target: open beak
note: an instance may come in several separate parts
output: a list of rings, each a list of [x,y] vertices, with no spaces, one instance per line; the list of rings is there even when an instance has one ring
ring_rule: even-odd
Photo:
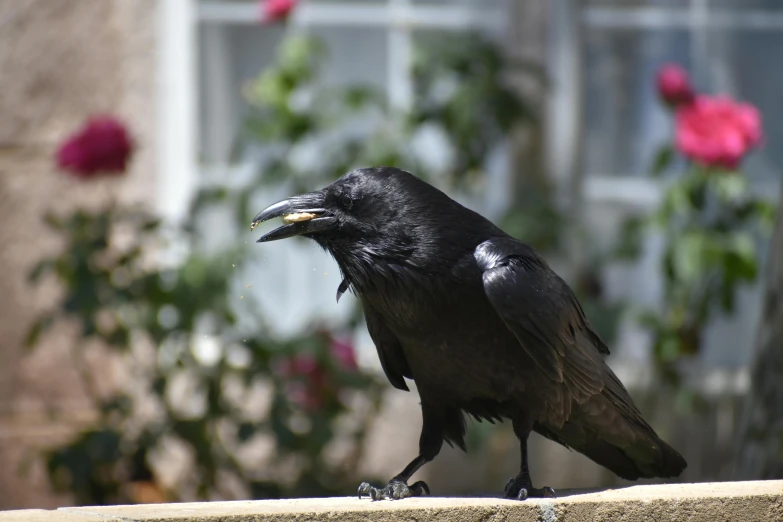
[[[336,223],[336,218],[326,215],[326,211],[323,207],[324,203],[324,195],[320,192],[313,192],[292,197],[276,203],[263,210],[255,217],[250,226],[252,231],[258,224],[273,218],[282,217],[285,224],[260,237],[256,242],[268,242],[300,235],[306,235],[323,231],[333,227]]]

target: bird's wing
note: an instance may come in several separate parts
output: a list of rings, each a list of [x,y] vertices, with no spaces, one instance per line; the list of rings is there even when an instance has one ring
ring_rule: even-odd
[[[602,354],[609,354],[608,348],[590,326],[577,299],[566,283],[555,274],[532,248],[512,238],[493,238],[478,246],[474,255],[483,273],[484,290],[493,307],[517,339],[526,353],[543,374],[556,383],[564,384],[571,398],[581,403],[605,388]]]
[[[375,345],[383,369],[388,379],[394,387],[401,390],[408,391],[404,377],[412,378],[412,373],[406,360],[399,341],[395,334],[384,323],[382,317],[369,306],[364,306],[365,317],[369,333]]]

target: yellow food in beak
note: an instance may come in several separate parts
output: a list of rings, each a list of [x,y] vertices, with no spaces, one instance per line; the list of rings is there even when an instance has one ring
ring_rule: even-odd
[[[316,217],[316,214],[312,213],[303,212],[301,213],[294,213],[288,214],[283,216],[282,219],[285,224],[289,224],[299,222],[307,221],[312,219]]]

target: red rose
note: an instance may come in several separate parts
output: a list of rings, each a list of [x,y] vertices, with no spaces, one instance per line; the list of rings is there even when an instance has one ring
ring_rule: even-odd
[[[334,393],[329,378],[323,369],[319,367],[310,372],[299,376],[298,378],[289,380],[285,386],[286,394],[290,401],[309,413],[313,413],[322,407],[327,397]]]
[[[124,125],[116,119],[110,116],[97,116],[87,121],[81,129],[67,139],[59,148],[57,154],[57,165],[62,169],[81,179],[86,179],[99,175],[124,173],[133,149],[133,143]]]
[[[660,97],[670,106],[675,107],[684,104],[688,104],[693,101],[694,95],[687,72],[679,66],[674,64],[666,64],[659,69],[657,76],[657,86]]]
[[[270,22],[283,21],[287,19],[291,11],[297,6],[297,0],[261,0],[260,5],[262,13],[262,22]]]
[[[297,405],[306,411],[311,413],[317,410],[323,405],[325,398],[334,392],[331,382],[324,368],[320,366],[316,358],[308,354],[298,354],[282,361],[275,370],[287,379],[285,386],[286,394],[291,402]]]
[[[753,147],[759,144],[762,137],[761,118],[757,109],[749,104],[736,102],[728,97],[697,96],[693,104],[680,106],[676,113],[676,145],[682,154],[701,165],[734,169],[745,154]]]
[[[319,367],[318,362],[312,355],[306,354],[299,354],[287,359],[283,360],[277,369],[282,375],[288,377],[306,375],[310,374],[318,370]]]
[[[337,361],[343,369],[350,371],[356,371],[358,367],[355,352],[353,345],[349,340],[332,337],[330,340],[330,350],[331,354]]]

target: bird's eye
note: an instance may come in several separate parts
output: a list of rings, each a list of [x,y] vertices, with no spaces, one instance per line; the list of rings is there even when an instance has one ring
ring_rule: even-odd
[[[340,205],[341,206],[346,209],[350,209],[351,208],[353,204],[353,200],[350,196],[346,194],[341,194],[338,200],[338,201]]]

